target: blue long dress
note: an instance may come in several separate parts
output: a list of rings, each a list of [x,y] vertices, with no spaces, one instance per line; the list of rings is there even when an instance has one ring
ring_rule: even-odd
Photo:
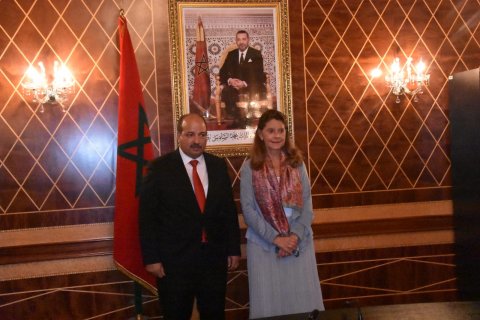
[[[241,176],[241,199],[242,211],[248,228],[246,233],[247,243],[247,257],[250,303],[250,319],[296,313],[309,312],[315,309],[324,310],[322,294],[317,269],[311,224],[313,216],[310,187],[304,164],[300,167],[302,184],[303,208],[299,210],[285,207],[290,226],[290,230],[299,236],[299,245],[300,253],[299,257],[292,256],[278,258],[272,240],[279,234],[263,217],[255,198],[252,181],[252,170],[249,159],[242,167]]]

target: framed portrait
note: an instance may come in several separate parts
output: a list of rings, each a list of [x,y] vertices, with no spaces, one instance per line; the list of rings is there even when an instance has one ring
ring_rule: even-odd
[[[169,30],[174,114],[177,120],[182,114],[194,112],[202,115],[206,121],[208,132],[207,151],[222,156],[242,156],[249,152],[261,114],[269,109],[277,109],[286,115],[288,129],[293,139],[289,36],[287,0],[253,1],[199,1],[169,0]]]

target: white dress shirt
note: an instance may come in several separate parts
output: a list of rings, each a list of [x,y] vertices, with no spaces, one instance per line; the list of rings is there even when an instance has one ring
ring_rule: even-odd
[[[248,50],[248,46],[244,51],[240,51],[239,49],[239,64],[241,61],[241,59],[242,53],[245,60],[246,59],[246,55]]]
[[[205,160],[203,155],[195,159],[192,158],[187,155],[179,148],[180,154],[188,175],[193,188],[194,188],[192,175],[193,169],[192,165],[190,163],[191,160],[197,160],[198,162],[197,167],[197,171],[198,173],[204,189],[205,195],[207,198],[208,190],[208,184],[209,186],[207,170]]]

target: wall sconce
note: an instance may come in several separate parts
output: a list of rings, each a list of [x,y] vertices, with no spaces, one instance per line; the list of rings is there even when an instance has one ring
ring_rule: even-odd
[[[60,104],[64,113],[65,111],[64,104],[68,99],[68,95],[74,93],[75,89],[75,80],[71,73],[65,65],[55,61],[54,64],[53,82],[48,83],[44,66],[42,62],[38,63],[40,71],[38,71],[35,67],[31,66],[27,69],[25,76],[26,82],[22,83],[25,96],[32,97],[32,101],[40,104],[40,112],[44,113],[44,104]]]
[[[425,73],[425,65],[422,60],[414,67],[412,63],[413,59],[409,57],[405,65],[401,68],[399,58],[396,57],[390,68],[390,73],[385,78],[387,86],[391,88],[391,92],[396,95],[395,103],[400,103],[400,95],[404,95],[407,94],[412,96],[415,102],[418,102],[417,94],[423,94],[423,87],[428,85],[430,76],[429,74]],[[374,78],[381,76],[383,72],[377,68],[372,71],[371,75]]]

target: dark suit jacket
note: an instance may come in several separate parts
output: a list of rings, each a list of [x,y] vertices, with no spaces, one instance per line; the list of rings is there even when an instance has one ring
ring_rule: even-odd
[[[237,78],[247,82],[247,91],[252,95],[257,93],[262,96],[265,94],[266,90],[265,84],[266,80],[263,67],[263,58],[261,52],[255,48],[249,47],[243,64],[239,64],[239,50],[236,49],[229,52],[220,70],[220,80],[223,85],[228,85],[228,78]]]
[[[173,267],[191,263],[195,260],[200,251],[201,243],[201,229],[205,226],[208,242],[209,251],[225,264],[228,256],[240,256],[240,235],[236,208],[233,200],[231,184],[226,165],[223,159],[204,152],[208,175],[209,185],[205,208],[205,213],[201,213],[195,197],[194,191],[178,150],[151,161],[148,172],[144,180],[140,197],[139,230],[144,264],[162,262],[165,267]]]

